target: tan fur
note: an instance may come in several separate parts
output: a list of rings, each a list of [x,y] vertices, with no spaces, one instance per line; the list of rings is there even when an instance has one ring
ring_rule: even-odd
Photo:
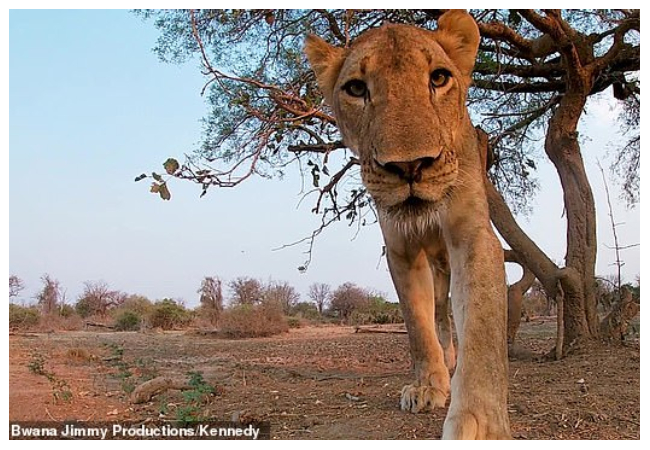
[[[403,410],[418,412],[444,405],[451,389],[451,402],[443,430],[443,438],[510,438],[507,407],[506,296],[503,252],[490,223],[475,132],[469,119],[465,103],[479,41],[478,28],[469,14],[461,10],[452,10],[440,17],[438,30],[430,31],[403,25],[386,25],[363,34],[347,49],[337,49],[314,35],[307,39],[305,50],[327,102],[332,106],[344,141],[359,157],[363,182],[376,204],[387,249],[388,264],[400,301],[408,330],[415,382],[402,388],[400,405]],[[447,308],[450,277],[452,306],[458,341],[458,356],[456,361]],[[351,79],[362,81],[367,87],[367,96],[353,96],[345,88]],[[429,76],[440,68],[452,74],[446,84],[432,87]],[[449,372],[455,366],[454,375],[450,382]]]

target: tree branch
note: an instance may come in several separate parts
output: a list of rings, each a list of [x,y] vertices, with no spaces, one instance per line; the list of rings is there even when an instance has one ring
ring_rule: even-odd
[[[330,143],[316,144],[304,144],[292,145],[288,146],[287,150],[291,152],[299,153],[303,152],[322,153],[327,154],[337,149],[346,148],[342,141],[335,141]]]

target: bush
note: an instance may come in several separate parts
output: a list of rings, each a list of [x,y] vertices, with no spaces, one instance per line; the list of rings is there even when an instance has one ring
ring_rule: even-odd
[[[300,318],[298,317],[287,317],[286,319],[288,327],[291,328],[299,328],[302,326],[302,322]]]
[[[25,307],[11,303],[9,304],[9,324],[10,328],[18,328],[22,329],[31,327],[37,325],[40,320],[40,313],[37,307]]]
[[[279,334],[288,331],[289,327],[286,319],[283,314],[282,308],[278,303],[272,302],[256,305],[237,305],[225,310],[222,315],[219,329],[224,336],[232,338],[264,337]]]
[[[310,321],[318,321],[322,320],[322,317],[318,310],[317,306],[313,303],[307,302],[300,302],[293,306],[291,310],[291,315],[300,318],[306,319]]]
[[[213,327],[217,325],[220,321],[221,315],[223,314],[223,310],[220,310],[211,306],[201,305],[194,310],[195,316],[195,324],[199,324],[202,326]]]
[[[94,311],[88,299],[82,298],[76,302],[75,306],[75,310],[78,315],[84,319],[90,317]]]
[[[75,315],[76,313],[75,309],[73,306],[66,304],[61,304],[57,309],[57,311],[58,315],[64,318],[69,318]]]
[[[169,330],[181,327],[187,324],[192,318],[190,313],[185,309],[183,305],[179,304],[175,301],[170,299],[165,299],[155,303],[153,306],[149,321],[152,328],[161,328],[165,330]]]
[[[115,324],[114,326],[116,331],[136,331],[140,330],[141,326],[142,318],[139,314],[133,311],[128,310],[124,310],[118,313],[115,319]]]
[[[139,295],[129,295],[125,300],[119,307],[115,309],[118,313],[122,310],[127,310],[132,311],[142,317],[150,315],[154,307],[152,302],[147,298],[143,296]]]
[[[380,296],[371,297],[368,307],[368,313],[370,322],[374,324],[386,324],[401,323],[404,321],[399,304],[390,302],[387,301]]]
[[[83,320],[79,315],[75,314],[64,316],[56,312],[44,315],[42,315],[38,325],[34,330],[40,332],[65,331],[77,331],[83,329]]]

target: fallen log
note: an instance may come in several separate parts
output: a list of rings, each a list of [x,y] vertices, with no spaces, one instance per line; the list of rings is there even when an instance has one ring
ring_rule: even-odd
[[[84,321],[84,325],[87,329],[87,327],[97,327],[104,328],[112,329],[116,328],[112,325],[109,325],[97,322],[86,321],[85,323]]]
[[[136,387],[132,393],[130,399],[131,403],[136,404],[144,403],[149,401],[156,395],[168,390],[192,390],[194,387],[185,382],[168,377],[161,376],[144,382]]]
[[[367,327],[355,326],[355,333],[379,333],[402,334],[407,334],[407,330],[403,329],[393,328]]]

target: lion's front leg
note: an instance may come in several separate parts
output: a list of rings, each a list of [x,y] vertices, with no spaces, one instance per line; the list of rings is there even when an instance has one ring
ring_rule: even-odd
[[[429,255],[431,262],[433,272],[435,300],[435,322],[437,335],[443,350],[447,368],[452,372],[455,368],[456,362],[456,353],[453,338],[453,333],[451,323],[451,315],[449,298],[450,284],[450,270],[446,248],[438,245],[438,249],[433,253],[433,257]]]
[[[448,233],[449,252],[452,274],[452,307],[458,340],[457,367],[451,383],[451,403],[443,428],[443,439],[502,439],[511,437],[507,410],[508,370],[506,329],[507,314],[505,274],[502,248],[492,230],[486,227],[475,231],[457,227]]]
[[[423,248],[398,235],[389,235],[385,234],[388,264],[398,295],[408,332],[411,353],[415,375],[415,382],[404,387],[401,392],[400,406],[402,410],[417,412],[431,410],[436,407],[444,406],[450,389],[450,379],[448,370],[445,364],[443,352],[437,337],[434,325],[434,299],[432,271],[426,254]]]

